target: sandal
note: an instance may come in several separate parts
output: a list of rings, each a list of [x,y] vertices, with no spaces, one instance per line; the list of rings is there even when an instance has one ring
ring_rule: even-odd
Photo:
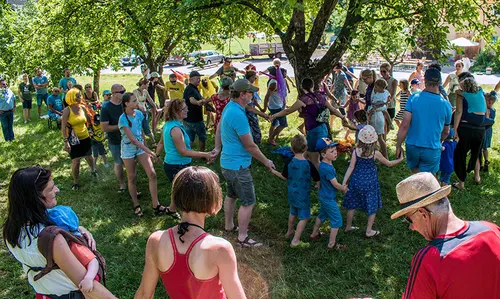
[[[310,236],[310,240],[312,241],[316,241],[320,240],[320,239],[323,234],[322,232],[319,232],[317,236],[313,237],[314,236]]]
[[[234,228],[227,230],[226,228],[225,231],[227,233],[239,232],[239,227],[237,226],[232,227]]]
[[[341,243],[336,243],[335,245],[331,247],[329,245],[328,248],[330,250],[342,250],[347,249],[347,245],[339,244]]]
[[[365,238],[370,239],[368,238],[373,238],[379,236],[380,236],[381,232],[379,231],[375,231],[375,234],[371,236],[369,236],[365,234]]]
[[[305,242],[301,241],[298,241],[300,242],[296,245],[294,245],[290,244],[290,248],[306,248],[310,247],[310,243]]]
[[[158,204],[157,207],[153,208],[156,216],[163,214],[164,214],[171,217],[175,219],[180,219],[180,214],[174,211],[170,211],[169,207],[166,207],[160,204]]]
[[[352,225],[350,230],[348,230],[344,229],[344,232],[347,233],[359,230],[359,227],[353,226]]]
[[[248,235],[243,241],[237,240],[239,246],[240,246],[243,248],[259,247],[263,246],[263,244],[255,241],[256,240],[251,240],[254,242],[250,242],[251,239]]]
[[[143,215],[142,209],[140,205],[138,205],[134,207],[134,214],[139,217],[142,217]]]
[[[463,190],[466,188],[464,187],[459,187],[459,183],[457,182],[454,183],[450,186],[453,186],[451,187],[459,191]]]

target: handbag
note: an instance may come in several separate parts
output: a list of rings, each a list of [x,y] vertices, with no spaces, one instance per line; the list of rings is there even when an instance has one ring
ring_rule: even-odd
[[[68,123],[67,127],[69,130],[69,134],[67,140],[71,146],[74,146],[80,144],[80,141],[73,129],[71,125]]]

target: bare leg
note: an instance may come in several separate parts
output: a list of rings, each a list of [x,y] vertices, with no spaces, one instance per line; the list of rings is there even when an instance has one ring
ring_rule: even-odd
[[[132,201],[134,207],[139,205],[138,199],[137,199],[136,178],[137,175],[136,170],[136,163],[135,159],[131,158],[132,159],[123,159],[123,162],[127,171],[127,176],[129,193],[131,197]]]
[[[108,161],[106,155],[101,155],[102,159],[104,164],[108,164]],[[96,159],[97,161],[97,158]]]
[[[294,229],[295,221],[297,217],[291,214],[289,215],[288,224],[288,229],[286,235],[284,236],[288,238],[294,234]]]
[[[346,131],[345,138],[343,139],[347,140],[349,136],[350,132],[351,131],[347,128],[345,128]]]
[[[85,159],[90,168],[92,172],[95,172],[96,168],[95,167],[95,161],[93,157],[91,156],[86,156]]]
[[[37,107],[38,115],[39,120],[41,117],[41,106],[39,106]]]
[[[378,139],[380,147],[380,151],[382,155],[386,158],[387,158],[387,148],[385,140],[385,134],[379,134],[378,137]]]
[[[149,155],[145,154],[140,154],[142,155],[137,156],[137,160],[141,165],[146,173],[148,177],[149,184],[149,188],[151,195],[152,203],[152,207],[155,208],[160,204],[158,200],[157,183],[157,176],[151,159]]]
[[[328,246],[329,248],[333,248],[335,246],[336,242],[336,236],[338,232],[339,229],[337,228],[331,228],[330,232],[330,236]]]
[[[351,230],[352,229],[352,225],[353,219],[355,212],[354,208],[353,210],[348,210],[347,212],[346,225],[345,230],[346,232]]]
[[[80,163],[81,158],[74,158],[76,159],[72,159],[72,166],[73,182],[74,184],[78,184],[79,179]]]
[[[252,205],[244,206],[240,206],[238,213],[238,217],[239,233],[238,239],[241,241],[245,240],[245,239],[248,235],[248,229],[249,223],[251,218],[254,205],[253,203]]]
[[[394,120],[397,126],[400,127],[401,123],[399,120]]]
[[[273,133],[273,139],[276,143],[278,141],[279,133],[280,135],[281,131],[286,127],[282,126],[280,126],[276,128]]]
[[[292,246],[295,246],[300,243],[300,241],[301,235],[308,221],[308,219],[303,219],[305,220],[300,220],[297,226],[294,237],[291,243]]]
[[[480,171],[480,163],[479,159],[477,159],[476,164],[474,170],[474,180],[476,184],[479,184],[481,182]]]
[[[315,223],[312,234],[309,236],[312,238],[314,238],[318,236],[320,232],[319,231],[321,224],[322,223],[320,219],[319,218],[318,216],[315,221]]]
[[[29,121],[28,120],[28,109],[23,109],[23,117],[25,122]]]
[[[206,145],[205,141],[199,141],[199,143],[200,151],[203,152],[205,151],[205,145]]]
[[[371,236],[372,236],[377,232],[372,229],[375,220],[376,214],[373,214],[369,216],[368,217],[366,232],[366,236],[370,237]]]
[[[126,187],[125,182],[125,178],[123,168],[123,164],[116,164],[115,162],[114,167],[115,176],[118,178],[119,181],[120,189],[125,189]]]
[[[269,129],[269,133],[268,142],[270,143],[274,141],[273,137],[275,128],[272,124]]]
[[[224,201],[224,205],[225,225],[225,229],[227,230],[231,230],[235,227],[234,220],[234,211],[235,203],[236,199],[226,196],[225,200]],[[172,208],[172,204],[171,202],[170,208]],[[174,211],[175,209],[175,204],[174,206]]]
[[[31,109],[28,109],[28,121],[31,121]]]

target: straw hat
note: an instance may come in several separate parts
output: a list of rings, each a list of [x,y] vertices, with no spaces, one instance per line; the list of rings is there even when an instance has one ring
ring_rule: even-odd
[[[370,125],[366,125],[359,131],[358,136],[358,140],[366,144],[371,144],[377,142],[378,138],[378,136],[374,127]]]
[[[400,203],[401,210],[391,215],[391,219],[394,219],[406,214],[411,211],[426,206],[447,196],[451,191],[451,187],[450,185],[442,187],[433,175],[427,172],[422,172],[413,175],[402,181],[396,186],[397,197]]]

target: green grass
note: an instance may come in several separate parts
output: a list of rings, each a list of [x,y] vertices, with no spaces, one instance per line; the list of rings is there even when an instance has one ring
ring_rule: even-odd
[[[281,43],[281,40],[278,38],[271,38],[271,37],[264,39],[255,39],[247,37],[243,38],[229,38],[224,41],[223,47],[219,50],[222,54],[226,55],[237,54],[250,54],[250,44],[255,44],[276,42]],[[202,45],[202,50],[215,50],[217,47],[209,43]]]
[[[289,241],[284,238],[289,210],[287,199],[286,183],[273,176],[259,162],[254,162],[252,169],[257,197],[250,230],[251,236],[265,243],[265,248],[245,249],[236,248],[240,277],[250,298],[344,298],[359,297],[398,298],[404,289],[412,256],[419,248],[425,246],[426,242],[418,233],[410,231],[400,220],[391,221],[389,216],[399,208],[394,185],[410,174],[405,164],[390,168],[378,166],[384,207],[377,216],[375,227],[383,232],[380,239],[366,240],[363,233],[366,223],[366,215],[357,212],[354,221],[363,230],[349,234],[339,233],[338,240],[348,245],[348,249],[342,252],[328,252],[326,239],[311,244],[310,248],[295,250],[288,247]],[[132,298],[140,282],[144,261],[144,252],[147,238],[153,231],[173,226],[175,222],[166,217],[154,217],[151,209],[146,175],[141,169],[138,174],[138,188],[142,193],[141,203],[145,210],[145,216],[138,220],[133,214],[129,195],[117,195],[115,190],[118,186],[112,170],[103,168],[101,160],[98,167],[99,180],[92,179],[88,167],[82,163],[81,190],[77,192],[71,191],[70,159],[63,149],[62,138],[59,131],[47,129],[47,121],[35,121],[25,126],[22,122],[22,110],[17,108],[15,120],[16,141],[9,143],[0,141],[0,224],[5,219],[7,190],[10,177],[17,168],[39,164],[52,169],[55,182],[61,191],[58,195],[58,204],[71,205],[80,218],[81,224],[89,229],[97,240],[98,248],[106,258],[108,266],[108,288],[119,298]],[[483,176],[483,184],[475,187],[470,176],[467,180],[468,192],[452,192],[450,199],[457,215],[465,219],[481,219],[500,223],[499,206],[500,191],[498,187],[500,163],[498,148],[500,125],[494,127],[494,148],[490,152],[493,170]],[[2,245],[0,251],[0,298],[33,298],[33,291],[30,296],[22,294],[29,288],[19,265]],[[101,89],[109,88],[112,83],[121,82],[131,91],[139,75],[104,75],[101,82]],[[223,212],[207,218],[206,228],[210,233],[227,238],[234,243],[235,235],[223,235]],[[156,168],[160,201],[164,204],[169,203],[171,186],[159,163]],[[300,121],[295,114],[289,117],[289,127],[283,133],[280,143],[285,146],[296,132]],[[348,167],[347,156],[340,156],[334,165],[341,179]],[[261,149],[281,169],[283,165],[281,157],[271,154],[270,146],[262,145]],[[319,207],[317,192],[313,191],[311,197],[313,216],[317,215]],[[389,138],[390,157],[394,158],[395,133],[390,133]],[[309,222],[303,235],[305,241],[312,230],[313,221]],[[157,290],[157,299],[167,297],[159,282]],[[261,121],[265,140],[269,125]],[[220,174],[219,162],[208,166]],[[77,78],[80,83],[90,82],[90,78]],[[334,130],[340,132],[340,124],[337,120]],[[337,198],[340,206],[343,196],[337,192]],[[321,229],[326,232],[330,229],[327,223]],[[213,145],[213,137],[208,142],[209,150]],[[297,95],[294,90],[290,100]],[[196,165],[205,165],[197,160]],[[343,131],[336,135],[343,137]],[[225,189],[224,179],[221,186]]]

